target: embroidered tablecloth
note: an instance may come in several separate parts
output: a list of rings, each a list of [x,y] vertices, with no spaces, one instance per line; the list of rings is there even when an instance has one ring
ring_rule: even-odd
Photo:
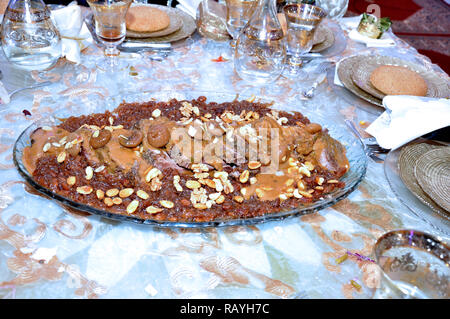
[[[306,76],[296,79],[282,77],[269,86],[259,88],[243,81],[234,73],[232,55],[228,43],[212,41],[195,34],[188,39],[175,44],[173,52],[163,61],[154,61],[136,54],[123,55],[134,68],[132,72],[112,77],[96,70],[95,62],[103,58],[101,49],[93,45],[83,51],[81,65],[75,65],[63,59],[50,71],[28,73],[11,68],[2,54],[0,68],[4,75],[3,81],[7,90],[50,79],[54,84],[14,96],[11,102],[0,107],[0,298],[370,298],[375,290],[372,278],[372,248],[378,237],[388,231],[396,229],[416,229],[439,236],[448,242],[448,228],[437,229],[430,221],[416,215],[401,203],[390,188],[381,164],[370,160],[365,178],[354,192],[334,206],[309,215],[249,226],[239,226],[196,230],[159,228],[113,221],[68,209],[40,195],[27,184],[14,167],[12,156],[13,145],[20,133],[34,121],[60,108],[68,107],[74,97],[85,99],[154,90],[199,90],[248,94],[274,99],[298,98],[300,108],[309,108],[335,118],[345,117],[358,125],[371,122],[383,111],[331,87],[333,70],[324,84],[320,85],[313,100],[304,99],[300,92],[314,82],[318,62],[314,61],[305,66]],[[335,41],[341,48],[329,59],[335,62],[348,55],[375,53],[400,57],[437,70],[447,82],[449,77],[413,48],[394,36],[397,46],[389,48],[368,48],[349,39],[345,30],[341,30],[336,23],[327,22],[338,34]],[[340,264],[337,259],[350,251],[349,258]]]

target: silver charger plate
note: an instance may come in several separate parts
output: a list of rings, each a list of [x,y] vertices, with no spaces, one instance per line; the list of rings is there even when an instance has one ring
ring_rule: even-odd
[[[414,143],[410,143],[402,148],[398,160],[398,165],[399,175],[406,187],[423,203],[438,214],[450,220],[450,213],[446,213],[429,195],[421,186],[416,175],[416,168],[418,159],[428,153],[428,151],[438,148],[446,147],[445,146],[432,141],[426,141],[428,142]]]
[[[164,12],[169,16],[170,20],[169,26],[161,30],[152,32],[142,32],[127,30],[126,36],[134,38],[143,38],[160,37],[169,35],[181,29],[183,25],[183,20],[180,12],[182,11],[175,8],[160,5],[148,4],[134,4],[133,7],[139,6],[143,6],[155,8],[160,10]]]
[[[450,146],[442,148],[431,150],[420,156],[415,165],[415,175],[419,184],[426,194],[428,194],[438,205],[446,210],[450,215]]]
[[[428,141],[427,139],[420,138],[394,150],[389,152],[385,159],[384,166],[384,172],[391,189],[395,195],[400,201],[403,204],[417,217],[421,219],[435,229],[445,234],[450,239],[450,220],[442,215],[434,211],[427,205],[417,198],[408,188],[404,183],[400,175],[399,164],[399,157],[403,148],[408,145]]]
[[[401,66],[418,73],[426,81],[428,88],[426,97],[442,98],[446,98],[450,96],[450,91],[447,83],[436,72],[428,70],[424,67],[412,62],[406,61],[398,58],[385,56],[373,55],[375,56],[368,56],[363,59],[355,60],[352,66],[353,72],[351,73],[351,77],[355,85],[356,85],[361,89],[377,98],[382,100],[386,95],[373,86],[370,81],[370,76],[374,70],[383,65]]]
[[[360,98],[373,104],[383,107],[382,100],[370,94],[363,90],[354,83],[352,77],[353,71],[354,73],[353,67],[366,59],[369,55],[360,55],[356,56],[353,56],[345,59],[340,62],[337,68],[337,72],[340,81],[341,81],[345,88],[349,90],[354,94]]]
[[[193,34],[196,29],[196,25],[195,21],[191,16],[184,12],[175,8],[171,8],[177,11],[182,21],[182,27],[177,31],[165,36],[155,37],[139,38],[135,38],[127,36],[127,38],[132,39],[136,42],[155,43],[160,43],[175,42],[187,38]]]

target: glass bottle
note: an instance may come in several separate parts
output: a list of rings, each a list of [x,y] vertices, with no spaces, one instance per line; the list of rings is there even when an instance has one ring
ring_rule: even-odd
[[[236,73],[244,80],[258,85],[261,85],[275,81],[279,77],[283,70],[285,64],[286,54],[286,45],[283,30],[277,17],[276,6],[276,0],[260,0],[260,2],[251,18],[238,37],[235,50],[234,65]]]
[[[17,67],[28,71],[35,70],[44,70],[54,65],[61,55],[61,37],[50,16],[50,11],[42,0],[11,0],[8,5],[5,11],[2,25],[0,33],[1,35],[2,48],[8,61]]]

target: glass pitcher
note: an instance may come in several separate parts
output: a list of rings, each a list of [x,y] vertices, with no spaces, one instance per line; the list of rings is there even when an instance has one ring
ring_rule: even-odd
[[[283,70],[285,64],[286,54],[286,47],[284,34],[277,16],[276,7],[276,0],[260,0],[260,2],[251,18],[238,37],[235,49],[234,65],[236,73],[244,80],[258,85],[269,83],[274,81],[279,77]]]
[[[50,11],[42,0],[11,0],[9,3],[5,12],[0,33],[1,34],[2,48],[8,61],[20,69],[30,70],[44,70],[54,65],[61,55],[61,38],[59,32],[52,22],[50,15]]]

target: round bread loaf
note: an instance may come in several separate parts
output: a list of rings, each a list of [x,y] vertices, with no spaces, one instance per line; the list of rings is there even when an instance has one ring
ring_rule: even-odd
[[[170,19],[166,12],[163,11],[156,8],[144,6],[134,6],[129,8],[126,17],[126,29],[137,32],[154,32],[162,30],[168,27],[170,23]]]
[[[426,96],[428,88],[424,79],[417,73],[405,67],[387,65],[383,65],[375,69],[370,76],[370,82],[378,90],[387,95],[403,95]]]

